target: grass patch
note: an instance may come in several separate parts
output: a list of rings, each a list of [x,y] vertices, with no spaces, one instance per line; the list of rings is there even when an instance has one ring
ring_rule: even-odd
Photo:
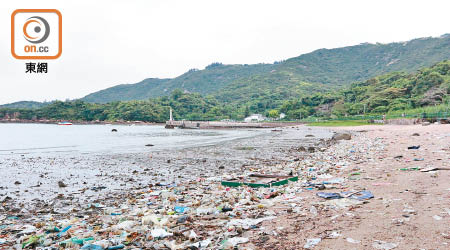
[[[368,123],[367,121],[363,120],[343,120],[341,121],[328,121],[316,122],[308,123],[308,126],[322,126],[329,127],[348,126],[353,126],[372,125],[383,125],[381,124]]]

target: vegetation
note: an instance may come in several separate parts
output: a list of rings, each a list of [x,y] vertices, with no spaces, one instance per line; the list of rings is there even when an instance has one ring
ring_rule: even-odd
[[[45,102],[27,101],[21,101],[17,102],[7,104],[1,105],[0,104],[0,108],[24,108],[31,109],[43,107],[50,104],[52,102]]]
[[[97,121],[118,121],[122,120],[131,121],[164,122],[168,119],[170,107],[174,110],[173,114],[175,119],[202,120],[214,120],[226,118],[230,116],[231,111],[227,110],[212,97],[203,97],[197,93],[191,94],[185,93],[181,90],[176,90],[168,97],[161,97],[144,101],[113,102],[105,104],[88,103],[80,100],[63,102],[57,101],[38,109],[10,108],[4,108],[0,109],[0,118],[5,117],[30,120],[37,119],[70,120]]]
[[[448,111],[450,100],[450,61],[446,60],[428,68],[424,68],[412,74],[395,72],[375,77],[366,81],[351,84],[348,88],[338,91],[325,91],[319,87],[306,84],[300,86],[316,90],[311,94],[300,94],[302,88],[298,85],[298,95],[294,86],[290,89],[281,86],[274,91],[262,91],[266,85],[262,85],[260,91],[255,91],[253,85],[245,85],[228,90],[221,96],[203,96],[198,93],[187,93],[180,89],[174,90],[170,96],[165,96],[142,101],[113,102],[104,104],[89,103],[80,100],[63,102],[57,101],[37,109],[17,108],[0,108],[0,117],[13,117],[21,119],[43,119],[101,121],[129,120],[133,121],[164,122],[169,116],[169,107],[173,107],[175,119],[198,120],[212,120],[231,119],[240,120],[252,113],[258,112],[272,118],[278,118],[280,113],[285,113],[288,120],[299,120],[311,117],[331,118],[351,116],[354,121],[356,115],[361,115],[359,120],[368,118],[363,114],[386,114],[390,116],[400,115],[407,116],[413,113],[434,113]],[[248,96],[242,95],[231,95],[238,92],[238,88],[252,94]]]
[[[293,98],[313,92],[334,89],[334,90],[349,86],[353,82],[364,81],[372,77],[390,72],[399,71],[410,73],[416,70],[450,58],[450,35],[445,35],[438,38],[422,38],[400,43],[378,44],[366,44],[333,49],[321,49],[286,60],[271,64],[237,65],[226,65],[219,63],[213,63],[202,70],[193,69],[173,79],[147,79],[139,83],[120,85],[91,94],[81,99],[86,102],[103,103],[116,101],[143,100],[170,95],[176,88],[191,93],[199,93],[203,95],[214,95],[219,101],[236,103],[235,108],[242,108],[238,104],[246,103],[254,107],[251,109],[259,112],[277,106],[286,99]]]
[[[260,113],[276,120],[282,112],[286,115],[285,120],[312,120],[317,117],[322,119],[345,118],[349,120],[363,120],[367,115],[408,116],[412,114],[446,112],[450,108],[450,34],[439,38],[430,38],[418,39],[403,43],[381,44],[366,44],[329,50],[323,49],[294,58],[272,64],[242,65],[224,65],[220,63],[213,63],[202,70],[192,69],[175,79],[147,79],[137,84],[121,85],[94,93],[80,100],[39,104],[31,102],[23,102],[0,106],[0,118],[39,119],[102,121],[128,120],[133,121],[163,122],[168,119],[170,106],[174,111],[174,119],[199,120],[218,120],[227,119],[240,120],[253,113]],[[423,65],[431,65],[414,72],[410,72]],[[433,61],[447,59],[433,65]],[[383,74],[367,79],[370,75]]]

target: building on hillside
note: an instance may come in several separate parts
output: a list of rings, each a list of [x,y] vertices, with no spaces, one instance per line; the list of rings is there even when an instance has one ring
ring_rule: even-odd
[[[258,122],[263,121],[268,119],[264,116],[260,114],[253,114],[249,116],[244,119],[244,122]]]

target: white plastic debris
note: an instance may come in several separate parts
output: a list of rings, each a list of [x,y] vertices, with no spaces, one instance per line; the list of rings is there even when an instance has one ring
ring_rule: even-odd
[[[200,249],[208,247],[211,243],[211,239],[207,239],[199,242],[197,242],[191,245],[192,246],[197,248]]]
[[[434,215],[433,218],[434,219],[438,221],[442,220],[442,217],[437,215]]]
[[[236,246],[236,245],[245,243],[249,241],[249,239],[244,237],[233,237],[235,238],[230,238],[226,240],[223,247],[226,249],[233,248]]]
[[[376,249],[387,250],[393,249],[397,247],[399,245],[395,243],[390,243],[382,241],[380,241],[376,240],[372,245],[372,247]]]
[[[360,242],[361,241],[357,240],[347,237],[349,238],[346,238],[346,241],[353,244],[359,244]]]
[[[312,206],[311,205],[310,212],[314,217],[317,216],[318,213],[316,208],[314,207],[316,206]]]
[[[113,226],[114,229],[117,230],[131,230],[131,228],[137,223],[134,221],[127,220],[129,221],[124,221],[118,224]]]
[[[277,217],[273,216],[269,216],[267,217],[255,219],[245,218],[247,219],[234,219],[228,222],[227,226],[240,226],[244,228],[244,229],[258,224],[266,220],[271,220]]]
[[[198,236],[193,230],[191,230],[188,238],[191,240],[195,240]]]
[[[24,229],[20,232],[23,234],[28,234],[32,233],[36,231],[36,227],[32,225],[24,225],[23,227]]]
[[[302,247],[306,249],[310,249],[312,248],[316,245],[321,241],[321,238],[310,238],[312,239],[307,239],[307,243]]]
[[[169,233],[165,230],[160,228],[156,228],[151,231],[151,234],[153,238],[163,238],[168,236],[172,236],[174,234],[170,233]]]

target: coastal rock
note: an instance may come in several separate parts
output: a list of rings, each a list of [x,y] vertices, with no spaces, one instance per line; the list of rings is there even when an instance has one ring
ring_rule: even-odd
[[[311,134],[307,134],[307,135],[304,136],[306,137],[315,137],[315,136]]]
[[[60,188],[64,188],[68,186],[62,181],[58,181],[58,185]]]
[[[153,144],[146,144],[145,146],[149,147],[154,146]]]
[[[420,134],[418,133],[413,133],[412,136],[420,136]]]
[[[332,136],[332,140],[351,140],[351,134],[349,133],[343,132],[345,133],[337,133]]]

